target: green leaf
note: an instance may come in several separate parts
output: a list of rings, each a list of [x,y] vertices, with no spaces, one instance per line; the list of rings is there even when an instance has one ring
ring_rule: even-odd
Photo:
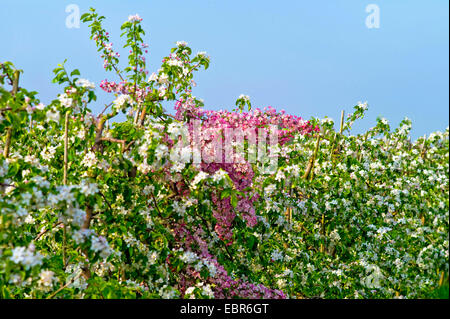
[[[233,192],[231,195],[231,199],[230,201],[232,206],[235,208],[237,207],[238,201],[236,194]]]
[[[80,73],[78,69],[76,69],[72,71],[70,75],[72,76],[79,75],[80,75]]]
[[[221,194],[221,199],[228,198],[230,196],[231,192],[229,189],[226,189],[222,191]]]

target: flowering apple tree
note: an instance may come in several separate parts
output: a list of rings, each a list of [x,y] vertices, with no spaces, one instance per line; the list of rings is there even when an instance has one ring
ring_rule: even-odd
[[[412,142],[409,137],[411,123],[407,118],[393,131],[386,119],[380,118],[375,126],[363,134],[350,135],[353,122],[364,117],[368,104],[359,102],[347,119],[343,115],[338,133],[331,118],[306,120],[271,108],[252,108],[249,96],[240,95],[233,111],[211,111],[205,109],[203,101],[192,95],[195,72],[209,67],[210,59],[204,51],[194,55],[186,42],[178,42],[156,72],[150,73],[146,66],[147,46],[139,15],[130,16],[120,28],[128,53],[127,67],[121,67],[119,53],[115,51],[108,32],[102,26],[104,18],[92,9],[81,17],[89,26],[105,70],[115,79],[101,81],[100,89],[111,94],[101,113],[94,115],[90,107],[97,102],[96,85],[62,63],[54,71],[54,82],[61,86],[61,93],[48,105],[41,104],[36,93],[19,86],[21,72],[10,61],[0,64],[0,251],[0,298],[358,298],[427,297],[448,282],[449,158],[449,130],[434,133]],[[166,112],[162,103],[173,100],[175,116]],[[126,115],[125,121],[113,121],[120,112]]]

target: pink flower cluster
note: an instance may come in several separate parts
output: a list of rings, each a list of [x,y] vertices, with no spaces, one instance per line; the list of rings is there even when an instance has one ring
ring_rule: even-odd
[[[133,93],[135,88],[134,86],[130,86],[129,82],[123,81],[117,83],[113,81],[110,82],[106,79],[100,82],[100,88],[106,92],[110,93],[127,94],[133,94],[138,103],[139,102],[142,102],[146,98],[149,93],[150,95],[150,89],[148,89],[136,87],[136,91],[134,95]]]
[[[101,47],[102,49],[102,53],[101,58],[105,59],[104,60],[104,69],[108,68],[111,64],[113,58],[117,58],[120,57],[120,54],[112,49],[113,44],[109,40],[109,34],[108,32],[102,33],[104,32],[99,32],[93,36],[93,40],[96,41],[97,45]]]
[[[251,112],[236,113],[238,112],[202,110],[196,107],[194,99],[178,100],[175,106],[177,119],[188,123],[192,135],[193,125],[191,119],[200,120],[202,135],[200,149],[215,152],[214,143],[223,143],[224,130],[228,128],[247,130],[254,130],[258,139],[257,131],[261,128],[267,128],[271,125],[277,126],[278,140],[281,145],[292,139],[294,133],[310,134],[318,129],[313,127],[309,122],[303,121],[301,117],[286,114],[284,111],[278,112],[270,106],[263,110],[257,109]],[[240,158],[228,164],[225,159],[225,154],[222,154],[222,160],[209,163],[202,162],[200,169],[212,175],[220,169],[226,171],[233,182],[237,190],[244,192],[245,196],[239,196],[236,211],[240,212],[248,227],[254,227],[257,223],[255,211],[253,203],[258,200],[258,195],[249,193],[255,175],[251,164]],[[213,214],[217,222],[215,230],[221,239],[231,246],[233,236],[232,225],[236,215],[228,197],[220,200],[220,194],[213,194],[212,199],[215,206]]]
[[[124,81],[117,83],[113,81],[110,82],[106,79],[100,82],[100,88],[104,90],[105,92],[112,93],[128,94],[130,93],[128,89],[128,82]]]
[[[175,235],[180,243],[182,243],[182,249],[189,251],[196,251],[192,248],[197,245],[199,252],[199,256],[215,267],[215,274],[210,274],[206,281],[214,286],[214,297],[221,299],[243,298],[248,299],[285,299],[286,297],[282,291],[268,288],[261,284],[256,284],[240,279],[234,279],[230,277],[225,269],[209,251],[207,242],[202,239],[203,230],[199,227],[193,232],[189,231],[184,224],[179,224],[175,231]],[[191,266],[187,266],[185,273],[180,273],[179,289],[183,295],[188,286],[194,286],[195,280],[201,278],[200,273]]]
[[[213,111],[209,110],[199,112],[200,117],[206,118],[206,126],[211,127],[234,128],[249,129],[266,128],[270,125],[275,125],[279,127],[278,136],[280,144],[284,144],[292,138],[294,133],[308,134],[319,128],[313,128],[309,121],[305,121],[300,117],[287,114],[282,110],[279,114],[273,107],[269,106],[262,110],[257,108],[253,111],[240,113],[227,111]]]
[[[236,216],[236,214],[233,209],[229,198],[221,199],[217,194],[213,193],[211,199],[214,204],[213,215],[217,222],[215,226],[215,230],[221,240],[223,240],[228,246],[232,244],[232,239],[233,235],[232,228],[232,224]]]

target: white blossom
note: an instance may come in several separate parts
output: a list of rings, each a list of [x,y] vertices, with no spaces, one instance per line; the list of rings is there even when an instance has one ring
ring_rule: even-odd
[[[92,82],[86,79],[79,79],[74,83],[78,86],[85,88],[89,90],[91,90],[95,89],[95,84]]]

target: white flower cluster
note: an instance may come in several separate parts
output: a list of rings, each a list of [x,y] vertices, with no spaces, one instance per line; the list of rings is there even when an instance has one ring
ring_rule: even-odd
[[[213,181],[215,182],[219,182],[225,179],[228,175],[228,173],[222,169],[220,169],[216,171],[213,176]]]
[[[333,230],[330,234],[330,239],[334,242],[338,242],[342,239],[341,238],[337,230]]]
[[[73,99],[68,97],[68,96],[65,92],[58,97],[59,102],[60,100],[61,105],[67,108],[69,108],[73,107]]]
[[[38,284],[46,289],[49,288],[50,288],[55,284],[57,283],[58,279],[58,278],[54,276],[56,274],[52,271],[48,270],[42,270],[40,273],[39,277]]]
[[[203,259],[202,263],[203,263],[204,266],[206,266],[211,277],[215,277],[217,273],[217,269],[215,265],[207,260]]]
[[[206,286],[203,282],[199,282],[196,286],[192,286],[187,288],[185,292],[185,297],[191,299],[195,299],[195,293],[196,289],[203,297],[211,298],[214,298],[214,293],[211,288],[210,284],[206,284]]]
[[[167,130],[171,137],[176,138],[178,138],[180,135],[184,137],[187,137],[188,132],[186,128],[180,123],[174,122],[170,124],[169,125],[167,129]]]
[[[384,276],[381,271],[381,269],[376,265],[370,264],[366,266],[366,270],[368,274],[369,275],[362,279],[362,284],[371,289],[381,288],[381,282],[384,278]]]
[[[91,239],[91,250],[99,253],[100,257],[105,258],[112,254],[112,250],[109,245],[105,237],[101,236],[95,237],[97,236],[92,236]]]
[[[201,51],[202,52],[198,52],[197,55],[199,57],[206,58],[210,59],[209,58],[207,54],[207,52]]]
[[[169,84],[169,76],[167,74],[163,73],[161,73],[158,77],[158,82],[163,85],[165,85]],[[164,86],[163,89],[165,89]]]
[[[158,82],[158,76],[157,74],[153,72],[150,77],[149,76],[148,82]]]
[[[95,84],[92,82],[86,79],[78,79],[75,83],[76,85],[84,88],[90,90],[94,90],[95,88]]]
[[[380,121],[382,124],[387,125],[389,124],[388,120],[385,118],[381,118]]]
[[[72,235],[72,239],[74,240],[77,245],[84,243],[88,237],[89,238],[94,232],[90,229],[81,229],[79,230],[75,230]]]
[[[133,15],[129,15],[128,20],[130,22],[138,22],[142,21],[142,18],[137,14]]]
[[[83,210],[76,207],[71,206],[73,205],[68,205],[67,209],[65,211],[66,216],[60,216],[60,220],[67,224],[69,222],[79,227],[81,227],[83,224],[86,218],[86,212]]]
[[[117,111],[125,109],[127,105],[134,105],[135,103],[130,95],[126,94],[120,94],[113,102],[113,109]]]
[[[209,177],[209,174],[206,173],[202,171],[200,171],[194,178],[191,184],[192,188],[195,189],[196,189],[198,184]]]
[[[247,95],[241,94],[238,99],[241,100],[245,101],[246,102],[250,101],[250,97]]]
[[[366,100],[364,103],[360,101],[359,101],[357,105],[358,108],[365,111],[366,110],[368,109],[368,103]]]
[[[174,212],[175,212],[181,216],[185,216],[184,215],[186,212],[186,206],[181,204],[177,201],[173,201],[172,204],[172,205]]]
[[[90,151],[83,157],[83,158],[80,164],[88,168],[94,167],[98,162],[98,160],[94,152]]]
[[[143,162],[138,165],[137,169],[140,173],[144,174],[144,175],[149,173],[151,171],[152,167],[152,166],[147,163],[147,158],[145,158]]]
[[[93,230],[89,229],[82,229],[73,232],[72,238],[74,239],[75,243],[80,244],[84,243],[87,239],[91,239],[91,244],[90,249],[95,252],[99,253],[100,257],[105,258],[111,255],[113,251],[109,245],[105,237],[101,236],[97,236]]]
[[[171,169],[173,172],[177,172],[179,173],[191,159],[192,154],[192,150],[190,146],[182,147],[181,150],[179,146],[175,146],[171,149],[170,154],[170,160],[172,161],[173,165]]]
[[[66,285],[71,288],[74,288],[82,290],[86,289],[88,285],[84,276],[82,276],[83,268],[83,264],[81,263],[77,263],[79,264],[69,264],[66,268],[65,272],[69,274],[66,279]]]
[[[44,160],[49,161],[53,158],[56,152],[57,147],[55,146],[50,146],[52,145],[48,146],[42,151],[41,155]]]
[[[77,186],[82,194],[86,196],[90,196],[95,194],[99,191],[98,189],[98,185],[95,183],[90,183],[86,180],[82,180],[80,184]]]
[[[276,189],[276,185],[272,184],[269,185],[264,189],[266,197],[267,196],[269,196],[274,193]]]
[[[165,285],[159,289],[158,292],[162,299],[173,299],[177,297],[178,293],[178,292],[174,287],[170,287],[167,285]]]
[[[274,261],[283,261],[284,257],[283,253],[279,250],[277,249],[273,251],[271,255],[271,260]]]
[[[9,169],[9,167],[8,160],[5,160],[0,166],[0,177],[2,177],[6,175]]]
[[[48,121],[53,121],[57,123],[58,123],[60,119],[60,115],[59,111],[58,111],[54,109],[49,109],[46,113],[47,122]]]
[[[10,258],[14,263],[23,265],[27,269],[29,269],[37,265],[41,265],[42,263],[43,257],[39,252],[35,252],[35,247],[32,243],[27,247],[22,247],[22,246],[14,248],[12,251],[12,255]]]
[[[321,120],[321,123],[324,124],[330,124],[330,125],[334,124],[334,120],[331,118],[325,118]]]
[[[158,260],[159,256],[157,252],[153,251],[151,252],[147,255],[148,260],[148,264],[150,265],[154,265]]]
[[[171,60],[167,61],[167,65],[172,66],[183,67],[183,61],[175,59],[169,59]]]
[[[180,257],[180,261],[181,260],[186,263],[191,264],[198,260],[198,256],[194,253],[190,251],[187,251],[183,253],[184,254]]]

